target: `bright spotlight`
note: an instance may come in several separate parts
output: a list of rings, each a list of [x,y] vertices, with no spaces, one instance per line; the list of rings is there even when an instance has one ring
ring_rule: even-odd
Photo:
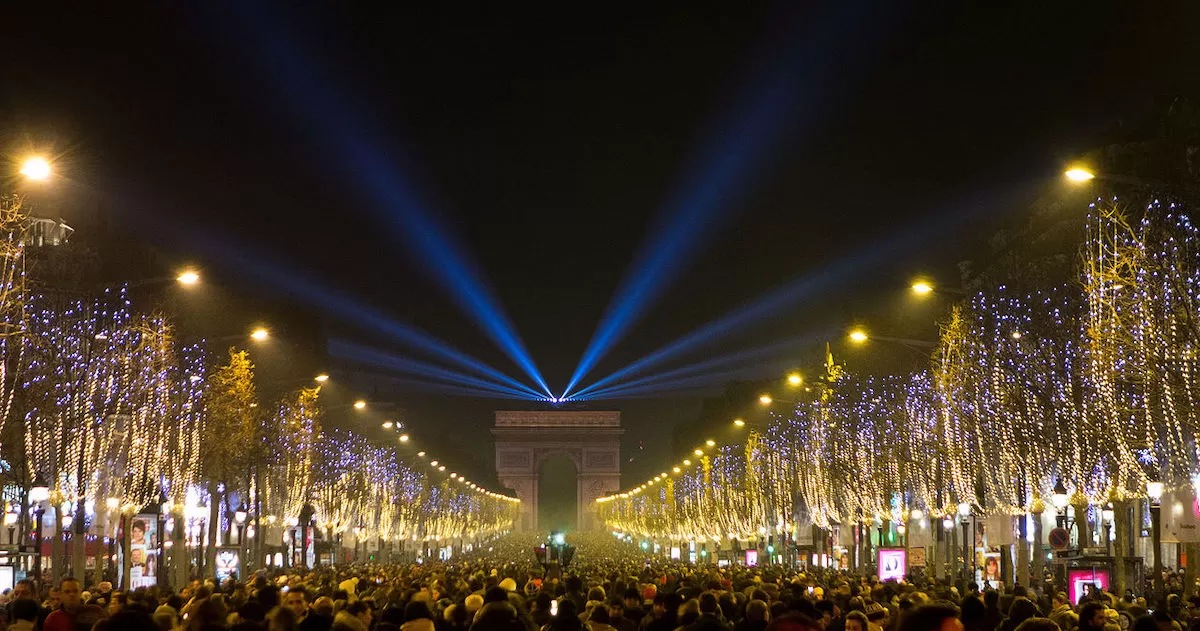
[[[361,410],[365,409],[366,405],[366,401],[361,399],[354,402],[353,407],[357,410]]]
[[[933,286],[926,282],[922,281],[917,281],[911,287],[913,292],[918,295],[927,295],[933,291]]]
[[[698,448],[693,451],[694,455],[698,456],[702,456],[705,452],[701,449]]]
[[[385,429],[391,429],[395,426],[394,425],[393,421],[385,421],[381,426]]]
[[[708,447],[714,447],[716,443],[715,442],[715,441],[711,439],[707,439],[705,443]]]
[[[733,423],[735,427],[741,428],[745,426],[745,422],[744,420],[739,418],[734,420]]]
[[[20,174],[30,180],[41,181],[47,180],[51,175],[52,170],[49,162],[45,159],[41,157],[30,157],[24,161],[20,170]]]
[[[261,342],[267,340],[269,337],[269,332],[266,328],[260,327],[253,330],[250,336],[253,340]]]
[[[405,443],[403,442],[407,442],[411,439],[410,438],[408,434],[401,434],[399,437],[400,442]]]
[[[802,376],[798,373],[793,373],[788,375],[787,380],[790,386],[798,386],[802,384],[803,380]]]
[[[762,394],[759,398],[760,404],[764,405],[770,405],[773,401],[772,397],[767,394]]]
[[[183,285],[194,285],[199,283],[200,277],[198,273],[194,271],[189,270],[181,273],[177,278],[177,282]]]
[[[1086,169],[1077,167],[1067,170],[1064,174],[1068,180],[1079,183],[1088,181],[1093,179],[1096,177],[1094,173]]]
[[[323,373],[316,376],[315,379],[318,383],[324,383],[329,380],[329,375]]]
[[[854,329],[849,335],[849,339],[853,342],[858,343],[862,343],[868,340],[869,338],[866,332],[860,329]]]

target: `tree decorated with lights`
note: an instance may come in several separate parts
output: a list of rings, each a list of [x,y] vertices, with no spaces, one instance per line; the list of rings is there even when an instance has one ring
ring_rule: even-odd
[[[1001,286],[976,294],[955,307],[943,324],[940,343],[929,368],[901,378],[844,376],[833,389],[801,401],[762,428],[748,428],[744,444],[712,450],[628,491],[601,500],[600,515],[613,527],[647,536],[711,541],[715,528],[740,539],[788,530],[790,520],[822,526],[903,520],[915,508],[934,516],[951,515],[962,502],[987,515],[1039,514],[1057,482],[1066,485],[1083,541],[1090,539],[1085,516],[1105,502],[1144,497],[1148,479],[1163,479],[1169,488],[1190,489],[1200,477],[1200,383],[1196,381],[1200,343],[1200,235],[1180,205],[1157,201],[1135,209],[1112,200],[1091,205],[1077,281],[1061,285]]]
[[[321,431],[321,409],[319,403],[320,387],[300,388],[280,401],[275,417],[270,421],[272,425],[272,439],[262,496],[266,499],[262,508],[267,514],[284,520],[298,517],[304,505],[309,502],[314,480],[314,461],[317,455],[316,450]]]
[[[25,251],[22,238],[25,232],[28,211],[21,196],[0,196],[0,434],[2,434],[13,409],[14,396],[22,385],[21,373],[24,367],[23,344],[27,325],[26,310],[26,296]]]
[[[255,443],[256,429],[260,419],[254,376],[254,368],[246,351],[230,348],[227,363],[216,368],[209,378],[204,400],[204,422],[199,462],[200,475],[206,484],[209,498],[208,545],[205,555],[205,567],[215,568],[218,530],[222,529],[222,517],[230,512],[229,497],[233,491],[244,493],[251,487],[250,454],[252,448],[262,448]]]

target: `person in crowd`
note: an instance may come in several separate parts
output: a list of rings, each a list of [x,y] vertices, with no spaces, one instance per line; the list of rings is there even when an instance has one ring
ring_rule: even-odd
[[[564,600],[559,602],[556,614],[551,622],[542,628],[542,631],[584,631],[589,628],[585,626],[579,617],[579,612],[573,600]]]
[[[329,596],[321,596],[314,600],[310,611],[299,625],[300,631],[328,631],[332,628],[334,621],[334,601]]]
[[[1038,617],[1040,613],[1036,605],[1031,601],[1025,598],[1014,598],[1009,608],[1008,615],[998,628],[998,631],[1015,631],[1016,627],[1026,620],[1031,618]],[[1103,631],[1102,626],[1094,631]]]
[[[34,631],[42,609],[35,600],[27,598],[18,598],[8,603],[8,631]]]
[[[426,602],[422,600],[414,600],[406,605],[404,612],[404,621],[400,628],[404,631],[435,631],[435,626],[433,620],[433,614]]]
[[[844,627],[845,631],[868,631],[869,625],[869,621],[864,613],[860,611],[849,611],[844,619]]]
[[[963,631],[964,627],[959,619],[959,611],[952,603],[933,603],[914,608],[905,618],[898,631]]]
[[[107,614],[100,606],[85,604],[82,599],[83,590],[79,581],[71,576],[61,580],[58,590],[60,606],[48,615],[42,627],[43,631],[75,631],[82,628],[89,629],[97,622],[105,618]]]
[[[608,605],[609,623],[616,631],[637,631],[637,622],[626,617],[625,601],[621,599],[612,599]]]
[[[734,627],[734,631],[764,631],[770,622],[769,609],[767,604],[764,600],[756,599],[747,603],[744,617]]]
[[[1106,615],[1107,607],[1102,602],[1092,601],[1083,605],[1079,611],[1079,620],[1078,627],[1079,631],[1103,631],[1106,620]]]

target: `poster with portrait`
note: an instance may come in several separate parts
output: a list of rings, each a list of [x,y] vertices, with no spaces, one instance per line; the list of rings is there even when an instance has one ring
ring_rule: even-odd
[[[216,560],[216,575],[218,582],[222,582],[231,577],[236,579],[240,577],[240,555],[237,549],[227,548],[218,549]]]
[[[1001,556],[999,552],[988,552],[983,555],[982,573],[982,580],[994,589],[1000,589],[1001,585]]]
[[[157,515],[151,514],[138,514],[133,517],[129,523],[130,533],[130,583],[131,589],[153,586],[157,584],[157,562],[158,548]]]
[[[882,548],[878,550],[878,576],[881,581],[896,580],[903,580],[907,572],[907,552],[904,548],[894,549]]]

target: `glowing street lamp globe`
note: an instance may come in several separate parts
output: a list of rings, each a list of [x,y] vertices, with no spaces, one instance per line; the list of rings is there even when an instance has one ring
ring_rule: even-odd
[[[1156,503],[1160,502],[1165,492],[1165,486],[1163,482],[1159,481],[1150,481],[1146,483],[1147,493],[1149,499]]]
[[[42,181],[49,179],[52,173],[52,169],[50,163],[44,158],[35,156],[29,158],[24,161],[19,173],[29,180]]]
[[[849,335],[850,340],[855,343],[862,343],[866,342],[869,338],[866,332],[860,329],[856,329],[851,331]]]
[[[1063,175],[1070,181],[1080,183],[1094,179],[1096,177],[1094,173],[1086,169],[1077,167],[1067,170]]]
[[[1060,511],[1064,510],[1069,505],[1069,496],[1061,478],[1060,477],[1055,486],[1051,498],[1053,505]]]
[[[46,501],[49,499],[50,490],[48,484],[39,476],[35,481],[30,490],[29,495],[29,500],[32,502],[38,503]]]

